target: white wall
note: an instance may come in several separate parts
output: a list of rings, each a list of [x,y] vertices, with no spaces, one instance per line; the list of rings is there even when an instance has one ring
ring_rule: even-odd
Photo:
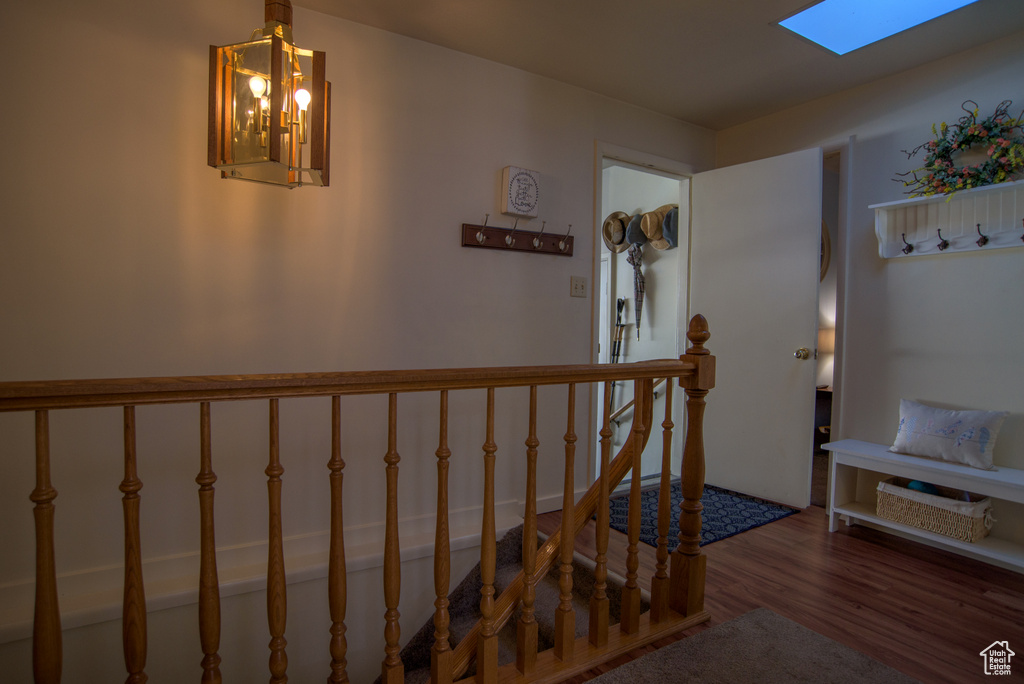
[[[582,274],[594,283],[594,149],[597,140],[706,167],[714,160],[711,132],[497,64],[297,8],[294,34],[300,46],[324,50],[333,87],[331,188],[287,190],[227,181],[206,165],[208,45],[242,41],[263,22],[260,4],[248,1],[149,3],[42,0],[7,8],[6,21],[17,28],[0,46],[17,105],[2,109],[6,147],[0,166],[4,227],[0,234],[0,380],[17,380],[578,363],[591,361],[592,299],[569,298],[569,276]],[[58,564],[66,604],[74,579],[116,578],[121,556],[119,410],[52,416]],[[149,576],[195,572],[197,544],[198,411],[193,406],[138,410],[143,542]],[[218,539],[224,566],[257,561],[265,531],[266,405],[254,402],[213,407]],[[328,401],[296,400],[282,403],[285,533],[295,554],[310,550],[320,559],[327,522]],[[500,171],[509,164],[538,170],[543,182],[539,217],[552,232],[573,223],[576,255],[570,259],[465,249],[458,244],[460,224],[497,216]],[[378,544],[384,512],[385,399],[345,399],[345,518],[350,540]],[[31,594],[32,416],[0,415],[5,480],[0,585]],[[423,396],[399,401],[400,513],[406,541],[430,526],[434,503],[437,398]],[[480,505],[482,422],[477,393],[452,395],[452,507],[471,517]],[[525,392],[498,392],[498,500],[505,514],[515,513],[524,488]],[[379,619],[380,631],[349,628],[352,679],[363,682],[379,667],[383,612],[378,571],[365,571],[349,587],[362,601],[349,617]],[[560,507],[565,389],[542,391],[540,494],[544,505]],[[180,681],[176,667],[199,668],[198,640],[193,626],[169,629],[188,600],[151,615],[151,633],[192,650],[178,659],[156,654],[166,640],[151,638],[151,681]],[[67,634],[67,682],[86,675],[93,658],[119,660],[108,624]],[[430,614],[431,591],[416,592],[410,579],[401,604],[406,638]],[[0,649],[3,671],[26,672],[28,642],[15,640]],[[299,653],[300,628],[326,635],[327,625],[304,622],[298,599],[289,620],[290,652]],[[8,638],[21,633],[18,604],[2,620]],[[589,393],[581,388],[575,424],[588,425]],[[264,620],[254,615],[251,624],[255,643],[266,644]],[[591,437],[580,430],[579,454],[592,453]],[[316,577],[315,562],[288,562]],[[577,468],[577,489],[586,483],[586,468]]]
[[[853,136],[848,211],[840,249],[846,256],[840,272],[841,339],[836,342],[843,366],[837,369],[838,438],[854,438],[891,444],[897,428],[899,398],[904,397],[949,408],[973,408],[1009,411],[994,452],[995,464],[1024,469],[1024,360],[1019,351],[1024,333],[1024,302],[1019,288],[1024,279],[1024,248],[883,260],[878,254],[873,211],[867,205],[903,199],[905,189],[891,179],[921,163],[903,153],[930,139],[932,123],[953,122],[962,115],[961,102],[975,100],[983,113],[991,113],[1002,100],[1012,100],[1014,115],[1024,107],[1024,33],[898,75],[719,133],[718,164],[732,164],[817,145],[834,146]],[[999,536],[1024,537],[1020,508],[1006,505],[995,513]]]

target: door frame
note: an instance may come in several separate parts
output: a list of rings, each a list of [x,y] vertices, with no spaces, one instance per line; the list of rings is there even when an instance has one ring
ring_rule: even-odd
[[[606,159],[635,170],[679,179],[680,183],[687,181],[698,170],[690,164],[595,139],[594,176],[594,251],[592,261],[592,280],[595,284],[591,313],[591,363],[599,363],[598,345],[602,334],[598,328],[601,317],[600,275],[603,246],[602,232],[604,217],[602,213],[604,163]],[[587,460],[587,483],[594,482],[599,475],[597,461],[594,456],[598,451],[597,435],[600,428],[602,391],[595,385],[590,393],[589,422],[592,447]],[[679,282],[688,288],[689,244],[689,215],[684,222],[681,211],[679,230],[679,247],[686,249],[685,259],[680,259]],[[677,316],[685,316],[688,297],[681,297]],[[682,443],[682,430],[677,430],[674,435],[676,442],[672,451],[677,452]],[[608,301],[607,320],[614,320],[614,305]],[[676,341],[677,353],[684,353],[678,347],[685,344],[685,336]],[[678,338],[680,327],[685,330],[686,322],[677,320],[676,331]],[[614,265],[610,272],[614,278]]]
[[[848,256],[850,252],[851,198],[851,181],[853,174],[855,136],[851,135],[843,141],[822,145],[823,154],[839,153],[838,213],[837,240],[832,249],[832,265],[837,268],[835,337],[833,367],[833,392],[830,437],[833,441],[843,438],[843,426],[844,420],[843,381],[845,366],[846,317],[850,277],[848,266]],[[826,507],[831,502],[826,501]]]
[[[846,320],[850,287],[848,260],[851,238],[851,180],[853,176],[856,135],[851,135],[844,139],[827,141],[820,145],[824,155],[838,152],[840,156],[837,239],[832,246],[832,267],[837,269],[836,311],[831,432],[832,439],[840,439],[844,434],[844,419],[843,382],[845,371]],[[699,169],[680,161],[643,152],[596,139],[594,162],[594,253],[592,261],[592,282],[599,283],[603,242],[601,235],[602,224],[603,170],[604,159],[612,159],[618,162],[656,173],[660,172],[687,178],[692,177]],[[595,286],[591,315],[591,363],[598,363],[599,323],[601,297]],[[682,246],[684,232],[687,255],[681,262],[680,281],[689,286],[689,264],[691,259],[689,222],[687,216],[686,229],[680,224],[680,242]],[[592,391],[590,395],[589,415],[592,435],[597,436],[600,406],[600,393]],[[680,322],[684,327],[689,315],[689,297],[680,297]],[[598,477],[594,458],[587,458],[587,476],[590,483]],[[685,338],[681,338],[678,344],[685,344]]]

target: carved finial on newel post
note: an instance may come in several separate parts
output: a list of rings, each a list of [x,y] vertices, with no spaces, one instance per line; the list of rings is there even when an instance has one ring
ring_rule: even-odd
[[[700,552],[701,501],[704,485],[704,470],[703,418],[706,396],[715,383],[715,357],[703,346],[711,336],[706,319],[698,314],[691,319],[687,336],[692,345],[680,359],[693,365],[692,373],[680,377],[680,384],[686,392],[686,431],[682,467],[682,486],[683,500],[680,506],[680,526],[679,543],[672,555],[669,604],[673,611],[688,616],[695,616],[704,612],[704,590],[707,558]]]
[[[707,321],[704,316],[697,314],[690,320],[687,337],[692,346],[687,351],[687,355],[709,355],[710,351],[704,348],[704,344],[709,340],[710,334]]]

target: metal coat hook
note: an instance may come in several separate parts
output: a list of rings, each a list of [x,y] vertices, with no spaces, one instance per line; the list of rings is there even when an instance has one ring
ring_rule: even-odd
[[[533,245],[535,249],[538,249],[544,245],[540,238],[543,236],[546,224],[546,221],[542,221],[542,227],[539,235],[533,239]]]
[[[901,236],[905,246],[901,250],[903,254],[908,255],[913,252],[913,245],[907,242],[905,238],[905,232]]]
[[[940,251],[943,251],[949,247],[949,241],[942,238],[940,229],[937,229],[938,236],[940,241],[937,246]]]
[[[481,228],[476,235],[476,239],[478,243],[482,244],[486,241],[486,236],[482,230],[487,227],[487,223],[489,219],[489,214],[485,214],[485,219]]]
[[[515,243],[515,238],[514,238],[518,223],[518,218],[516,218],[514,225],[510,234],[505,237],[505,241],[506,245],[512,247]]]
[[[989,241],[988,237],[981,233],[980,228],[980,222],[976,226],[979,238],[975,243],[980,247],[985,246]]]
[[[565,252],[568,247],[567,240],[571,232],[572,224],[568,224],[568,230],[566,234],[558,243],[558,247],[560,251]]]

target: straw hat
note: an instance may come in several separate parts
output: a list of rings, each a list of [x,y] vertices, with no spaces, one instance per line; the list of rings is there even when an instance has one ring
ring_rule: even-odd
[[[620,211],[616,211],[609,215],[605,220],[603,226],[602,234],[605,245],[611,252],[615,253],[620,252],[626,249],[628,245],[625,241],[625,235],[626,227],[630,219],[629,215]]]
[[[667,226],[672,234],[668,235],[666,229],[666,218],[672,210],[676,209],[676,227],[678,219],[678,210],[677,205],[664,205],[652,211],[643,214],[641,221],[641,229],[656,250],[665,250],[675,246],[677,230],[671,230],[671,225]]]

